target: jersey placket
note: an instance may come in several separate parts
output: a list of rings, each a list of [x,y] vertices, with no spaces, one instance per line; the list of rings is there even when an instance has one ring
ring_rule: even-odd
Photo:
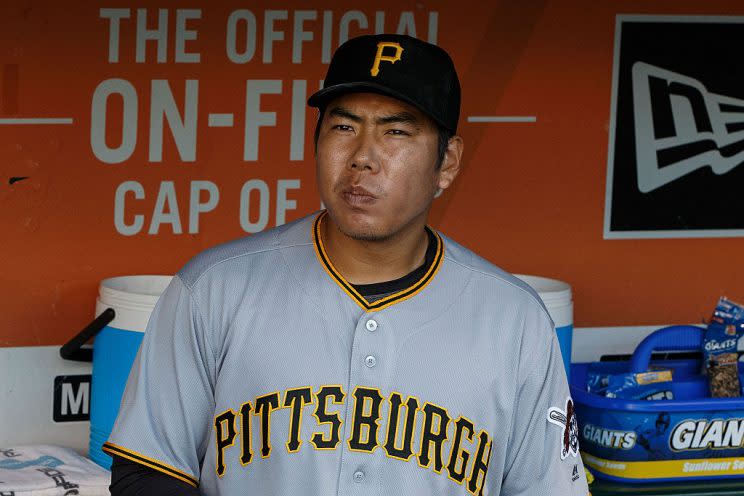
[[[346,410],[344,425],[344,436],[341,448],[341,459],[338,490],[338,495],[378,495],[381,487],[384,434],[385,424],[382,420],[387,406],[385,400],[392,366],[393,348],[391,329],[384,322],[384,316],[378,312],[363,314],[358,320],[354,330],[354,338],[351,352],[349,381],[347,385]]]

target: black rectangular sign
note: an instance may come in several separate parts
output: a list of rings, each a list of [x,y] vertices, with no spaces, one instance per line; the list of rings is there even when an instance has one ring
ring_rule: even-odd
[[[54,380],[53,419],[56,422],[90,421],[90,413],[91,374],[86,375],[75,375],[57,376]]]
[[[741,58],[741,48],[744,44],[744,19],[739,17],[669,16],[617,16],[605,218],[605,238],[652,238],[744,236],[744,216],[742,212],[744,185],[744,65]]]

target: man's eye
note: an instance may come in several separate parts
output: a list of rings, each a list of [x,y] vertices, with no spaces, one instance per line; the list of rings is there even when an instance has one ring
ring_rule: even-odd
[[[332,127],[332,129],[337,129],[343,131],[351,131],[352,129],[352,127],[348,125],[344,124],[337,124]]]
[[[407,136],[411,134],[401,129],[391,129],[387,132],[390,134],[398,136]]]

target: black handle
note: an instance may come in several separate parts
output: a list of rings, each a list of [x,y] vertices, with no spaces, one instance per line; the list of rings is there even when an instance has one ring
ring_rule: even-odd
[[[96,318],[74,337],[61,347],[60,351],[60,355],[63,359],[75,361],[92,362],[92,349],[88,348],[82,348],[82,345],[96,335],[115,318],[115,311],[111,308],[107,308]]]

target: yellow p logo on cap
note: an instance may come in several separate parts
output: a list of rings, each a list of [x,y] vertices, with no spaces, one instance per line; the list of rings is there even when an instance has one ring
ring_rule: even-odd
[[[403,49],[398,42],[379,42],[377,46],[377,51],[373,65],[370,72],[373,77],[377,76],[379,72],[379,65],[381,61],[386,61],[394,64],[396,62],[401,60]],[[384,49],[388,47],[395,48],[396,52],[395,56],[387,56],[383,55]]]

